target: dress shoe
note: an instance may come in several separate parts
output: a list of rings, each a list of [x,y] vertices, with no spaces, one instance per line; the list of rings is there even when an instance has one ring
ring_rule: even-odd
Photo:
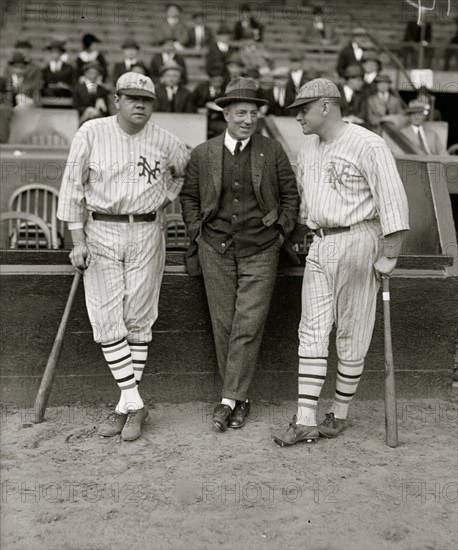
[[[122,439],[126,441],[131,441],[135,440],[140,437],[141,433],[141,427],[143,423],[149,415],[148,409],[144,406],[143,408],[137,410],[129,411],[127,415],[127,419],[121,434]]]
[[[327,413],[325,416],[325,420],[320,424],[318,426],[318,430],[321,435],[328,438],[334,438],[346,428],[347,426],[346,420],[340,419],[335,418],[334,413]]]
[[[122,431],[127,419],[127,414],[118,413],[114,411],[108,416],[106,420],[99,425],[97,431],[98,435],[106,437],[112,437],[121,434]]]
[[[232,412],[231,418],[229,424],[229,428],[242,428],[245,424],[246,418],[250,412],[250,402],[241,401],[237,401],[234,409]]]
[[[229,405],[222,404],[218,404],[215,408],[213,412],[212,421],[213,425],[223,432],[227,430],[228,426],[233,410]]]
[[[276,435],[272,435],[272,437],[277,444],[281,446],[290,446],[302,441],[306,441],[310,442],[319,438],[319,433],[316,426],[309,426],[298,424],[296,423],[297,418],[295,415],[292,421],[286,430]]]

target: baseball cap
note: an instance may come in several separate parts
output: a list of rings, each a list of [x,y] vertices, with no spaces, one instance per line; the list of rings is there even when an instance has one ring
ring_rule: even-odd
[[[325,78],[317,78],[306,83],[301,87],[293,103],[286,107],[289,109],[294,108],[306,103],[314,101],[321,98],[335,98],[340,99],[341,95],[335,83]]]
[[[150,78],[141,74],[132,72],[128,72],[119,77],[116,84],[116,93],[120,93],[131,96],[141,96],[155,99],[156,97],[154,84]]]

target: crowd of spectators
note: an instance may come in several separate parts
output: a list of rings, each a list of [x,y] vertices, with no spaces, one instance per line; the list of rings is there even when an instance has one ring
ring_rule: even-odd
[[[285,109],[293,100],[298,90],[307,81],[321,75],[319,70],[312,66],[301,48],[290,52],[287,63],[276,67],[264,41],[264,26],[253,15],[248,4],[241,7],[239,19],[231,29],[224,21],[214,30],[205,21],[201,13],[194,13],[191,26],[183,21],[181,6],[169,3],[158,31],[152,40],[152,44],[161,49],[148,60],[143,57],[141,46],[134,37],[127,38],[121,43],[122,58],[110,68],[103,53],[100,39],[92,33],[82,36],[82,47],[73,63],[67,56],[65,40],[51,40],[46,49],[48,60],[45,67],[38,67],[32,60],[32,44],[26,39],[17,40],[2,81],[2,105],[21,108],[31,105],[46,105],[46,100],[65,97],[78,111],[81,123],[92,118],[105,116],[111,113],[111,96],[117,79],[126,72],[133,71],[150,76],[155,83],[157,96],[154,111],[185,113],[204,111],[208,114],[209,136],[217,134],[225,126],[221,111],[214,101],[222,95],[230,79],[241,75],[253,78],[258,83],[260,97],[269,102],[260,115],[295,116],[296,111]],[[393,88],[389,75],[384,73],[380,55],[364,28],[357,27],[352,30],[350,41],[342,45],[335,69],[336,77],[342,97],[342,114],[347,121],[363,125],[376,132],[380,132],[382,122],[394,115],[407,114],[406,106]],[[303,43],[338,44],[335,30],[325,17],[322,8],[316,7],[304,30]],[[189,48],[203,50],[207,78],[192,89],[189,84],[186,54]],[[406,39],[431,39],[431,25],[419,31],[409,22],[406,31]],[[427,111],[428,95],[423,98]]]

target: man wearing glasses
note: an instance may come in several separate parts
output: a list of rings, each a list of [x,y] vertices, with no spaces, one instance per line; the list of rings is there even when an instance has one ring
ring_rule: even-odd
[[[68,222],[74,245],[70,257],[73,267],[83,273],[87,309],[96,342],[101,343],[104,357],[122,393],[115,410],[98,428],[98,434],[106,437],[120,434],[123,440],[131,441],[141,436],[141,425],[149,414],[138,390],[146,361],[152,326],[157,318],[159,294],[165,263],[165,238],[162,225],[164,207],[178,196],[182,186],[184,173],[189,156],[185,146],[174,135],[150,122],[155,96],[154,83],[142,74],[129,72],[118,78],[114,99],[117,115],[88,121],[79,129],[72,143],[61,187],[57,218]]]

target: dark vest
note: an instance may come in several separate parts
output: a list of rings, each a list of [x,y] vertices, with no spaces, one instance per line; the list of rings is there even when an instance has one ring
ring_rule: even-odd
[[[280,236],[275,226],[266,227],[262,222],[263,214],[259,207],[253,188],[251,170],[251,146],[250,141],[236,159],[224,145],[223,150],[223,163],[222,186],[218,214],[205,225],[202,235],[205,241],[222,254],[229,249],[235,249],[238,256],[248,256],[261,251],[275,243]]]

